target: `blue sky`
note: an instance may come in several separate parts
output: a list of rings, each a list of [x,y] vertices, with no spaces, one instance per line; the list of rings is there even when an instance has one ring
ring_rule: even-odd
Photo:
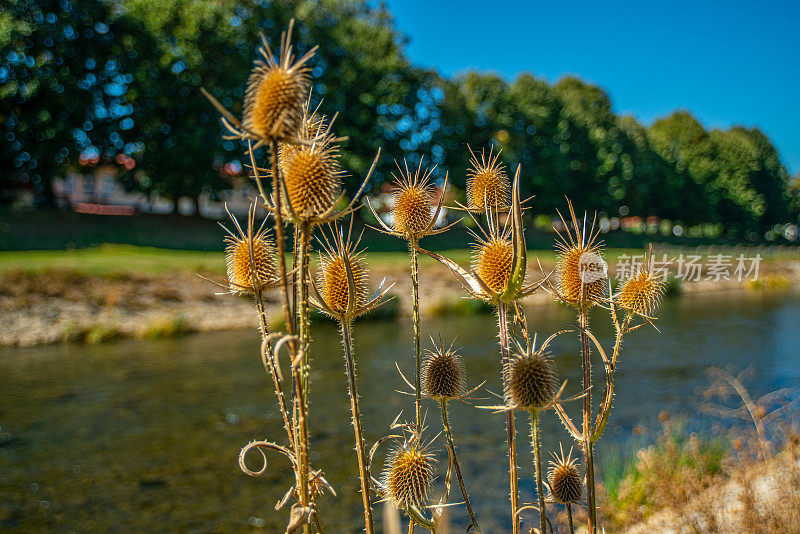
[[[708,129],[739,124],[760,127],[777,146],[791,173],[800,173],[800,1],[760,2],[730,1],[604,2],[594,1],[549,2],[450,0],[387,0],[399,29],[409,37],[408,55],[415,64],[432,67],[449,76],[471,68],[499,73],[509,80],[526,70],[554,82],[569,73],[603,87],[610,95],[616,112],[635,116],[646,124],[677,109],[689,109]]]

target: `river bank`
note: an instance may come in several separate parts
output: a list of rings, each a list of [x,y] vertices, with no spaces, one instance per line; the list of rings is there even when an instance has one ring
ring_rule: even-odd
[[[155,338],[194,332],[249,328],[257,327],[251,299],[221,293],[222,289],[198,276],[198,272],[207,278],[222,281],[222,271],[206,257],[189,256],[172,265],[157,256],[122,258],[118,269],[105,270],[89,259],[45,264],[44,268],[26,268],[21,264],[11,264],[0,273],[0,346],[24,346],[68,342],[96,343],[122,337]],[[761,264],[758,280],[726,280],[674,281],[670,283],[671,293],[702,294],[732,291],[791,288],[800,284],[800,260],[771,260]],[[463,297],[465,293],[449,271],[433,261],[422,261],[421,268],[421,313],[429,316],[487,311],[485,307],[470,304]],[[371,276],[374,286],[385,276],[387,283],[395,283],[391,293],[398,300],[397,315],[408,315],[411,308],[409,270],[401,253],[397,257],[379,256]],[[541,291],[524,300],[525,305],[546,305],[554,302],[551,294]],[[277,301],[269,294],[266,311],[273,317],[280,317]],[[553,267],[553,255],[543,254],[543,267],[547,273]],[[458,250],[459,260],[466,265],[466,253]],[[134,268],[141,263],[148,268]],[[222,263],[220,254],[214,260]],[[120,270],[130,263],[130,269]],[[611,276],[616,272],[611,264]]]

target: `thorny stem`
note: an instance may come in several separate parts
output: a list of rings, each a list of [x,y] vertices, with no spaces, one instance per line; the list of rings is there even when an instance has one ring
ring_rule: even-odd
[[[352,420],[354,430],[358,463],[366,533],[373,534],[374,530],[372,508],[370,500],[369,485],[370,478],[368,473],[364,442],[361,423],[361,416],[359,408],[356,375],[351,336],[351,324],[345,320],[340,323],[346,365]]]
[[[421,428],[421,359],[420,336],[419,284],[418,271],[418,260],[416,246],[416,237],[411,237],[409,241],[411,260],[412,310],[413,308],[413,322],[415,349],[415,362],[416,366],[415,379],[415,405],[416,423],[418,432]]]
[[[299,247],[300,264],[299,307],[298,317],[299,321],[299,334],[301,346],[303,350],[302,372],[303,378],[303,387],[307,399],[308,397],[308,376],[309,372],[308,367],[310,333],[309,335],[310,321],[308,292],[309,274],[309,257],[310,253],[309,248],[311,229],[309,222],[305,221],[301,225],[299,233],[300,242]]]
[[[279,173],[279,153],[277,140],[273,139],[270,144],[272,159],[272,184],[274,208],[275,228],[281,290],[285,318],[288,335],[294,336],[296,331],[293,311],[290,307],[286,266],[284,233],[281,209],[282,195]],[[298,388],[295,402],[299,402],[299,406],[296,406],[298,427],[301,433],[295,440],[298,463],[297,481],[298,485],[299,498],[301,506],[308,506],[309,502],[308,485],[308,461],[307,438],[303,428],[306,424],[304,392]],[[298,353],[298,345],[295,339],[289,341],[293,361]],[[310,534],[311,528],[306,522],[303,528],[305,534]],[[296,384],[295,388],[301,387],[301,384]],[[298,376],[294,372],[296,381]]]
[[[586,332],[588,328],[588,307],[582,306],[579,310],[580,338],[582,363],[583,367],[583,378],[582,383],[585,393],[583,400],[583,423],[582,427],[583,441],[583,449],[586,473],[586,485],[588,516],[588,529],[591,534],[596,534],[597,530],[596,517],[595,484],[594,469],[593,446],[591,439],[591,429],[590,425],[592,408],[591,399],[591,393],[592,383],[589,338]]]
[[[448,443],[448,450],[451,456],[459,484],[472,525],[474,533],[481,532],[479,524],[472,508],[471,504],[457,457],[448,416],[447,405],[447,400],[443,398],[440,401],[441,407],[442,421]]]
[[[286,431],[289,439],[290,446],[294,449],[295,445],[290,418],[281,382],[275,367],[275,362],[271,353],[272,347],[269,343],[265,349],[267,354],[262,354],[263,359],[273,380],[276,395]],[[260,328],[263,340],[268,339],[269,333],[263,299],[262,291],[257,291],[255,295],[255,301],[260,324]]]
[[[539,411],[532,407],[529,411],[531,422],[531,442],[534,454],[534,458],[535,476],[540,516],[540,530],[542,534],[547,534],[546,525],[547,521],[546,517],[542,476],[541,448],[539,430]]]
[[[520,518],[518,513],[519,507],[518,484],[515,431],[515,425],[514,412],[509,409],[506,413],[507,440],[509,463],[509,474],[510,494],[513,528],[513,534],[520,534]],[[509,344],[508,321],[506,304],[500,302],[497,307],[499,332],[503,367],[502,375],[504,390],[505,391],[506,379],[506,371],[509,359]]]
[[[571,503],[567,503],[566,506],[567,511],[570,530],[570,534],[574,534],[575,530],[574,531],[573,519],[572,514]]]

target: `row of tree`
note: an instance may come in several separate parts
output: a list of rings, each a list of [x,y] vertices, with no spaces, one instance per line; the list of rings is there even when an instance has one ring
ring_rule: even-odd
[[[354,183],[363,174],[378,147],[385,149],[377,181],[388,178],[396,158],[426,158],[448,172],[455,187],[464,188],[469,149],[495,146],[511,169],[522,163],[524,194],[537,194],[536,209],[551,214],[569,195],[577,204],[616,214],[621,207],[641,216],[655,215],[688,224],[723,223],[732,233],[762,232],[776,224],[797,220],[800,201],[771,141],[757,129],[706,130],[688,112],[678,112],[645,128],[632,117],[617,116],[605,91],[575,78],[565,78],[554,85],[527,73],[510,83],[494,75],[471,72],[449,80],[412,65],[404,54],[405,39],[397,30],[387,9],[352,0],[297,1],[281,0],[159,0],[11,0],[0,7],[0,166],[0,188],[7,194],[21,182],[33,185],[47,204],[52,202],[51,180],[88,152],[113,162],[121,152],[135,159],[136,168],[121,175],[128,187],[172,198],[218,192],[232,186],[225,164],[241,159],[241,144],[222,142],[216,113],[198,93],[206,85],[224,105],[238,112],[248,71],[262,32],[274,43],[291,18],[298,20],[295,38],[297,54],[319,44],[313,63],[314,97],[327,114],[337,113],[336,133],[348,137],[344,161]]]

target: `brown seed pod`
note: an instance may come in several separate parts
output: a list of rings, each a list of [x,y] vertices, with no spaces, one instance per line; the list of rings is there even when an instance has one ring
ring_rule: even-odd
[[[451,399],[463,395],[465,388],[465,370],[460,357],[455,350],[445,350],[443,346],[433,350],[427,350],[422,363],[422,393],[427,397],[439,399]]]
[[[550,359],[546,352],[540,351],[530,354],[516,354],[511,357],[506,368],[505,398],[507,407],[514,409],[544,408],[554,399],[555,392],[555,373]]]
[[[488,239],[479,241],[473,248],[473,257],[472,264],[475,274],[492,290],[499,293],[505,289],[511,277],[513,269],[513,245],[511,240],[502,235],[491,235]]]
[[[550,467],[548,475],[548,484],[550,488],[552,499],[556,502],[564,504],[572,504],[577,503],[581,499],[583,487],[583,483],[577,467],[577,460],[571,457],[571,450],[569,455],[565,456],[562,447],[560,456],[551,453],[553,460],[550,461]]]
[[[225,237],[226,245],[225,252],[227,276],[231,292],[238,294],[252,294],[266,289],[275,283],[277,279],[276,256],[275,246],[262,232],[258,232],[252,239],[231,234]],[[252,258],[250,256],[252,242]]]
[[[313,55],[313,50],[294,63],[290,42],[292,25],[283,39],[278,62],[274,57],[272,51],[265,40],[259,51],[261,58],[255,64],[248,81],[244,102],[243,124],[245,129],[261,139],[280,139],[294,134],[299,130],[303,107],[308,95],[310,84],[309,70],[306,64]]]
[[[631,312],[647,316],[652,316],[659,306],[665,290],[665,285],[662,278],[648,271],[641,270],[626,280],[618,292],[616,298],[620,307]]]
[[[430,224],[433,216],[432,211],[433,205],[432,198],[434,191],[430,180],[432,169],[423,168],[421,160],[415,171],[410,170],[406,161],[403,169],[398,162],[396,164],[400,175],[392,173],[395,179],[393,184],[392,213],[394,217],[394,231],[408,238],[413,237],[421,237]]]
[[[556,259],[556,277],[558,293],[568,303],[580,306],[591,306],[603,300],[607,294],[607,276],[596,278],[588,272],[603,268],[600,248],[595,246],[591,247],[571,246],[564,247],[562,243],[557,243],[558,253]]]
[[[400,510],[410,506],[423,507],[427,504],[429,492],[433,477],[435,459],[426,447],[421,447],[415,443],[405,443],[392,451],[388,457],[382,479],[382,483],[388,499]]]
[[[474,152],[470,149],[472,157],[467,174],[467,198],[468,208],[482,213],[488,209],[498,211],[507,210],[510,204],[510,181],[505,171],[505,165],[499,161],[500,151],[494,154],[491,148],[487,159],[484,149],[481,152],[480,161]]]
[[[344,254],[338,253],[320,255],[321,268],[318,276],[322,297],[327,305],[336,313],[345,314],[348,310],[348,306],[351,298],[355,298],[354,307],[359,307],[366,303],[369,297],[368,278],[368,271],[365,260],[360,253],[353,253],[348,249]],[[350,296],[347,274],[345,264],[349,264],[353,277],[355,294]]]
[[[304,219],[308,219],[321,216],[329,210],[337,199],[341,189],[341,178],[342,172],[338,160],[338,151],[335,146],[324,142],[320,142],[309,145],[298,146],[285,152],[285,157],[280,161],[286,189],[292,209],[297,216]]]

